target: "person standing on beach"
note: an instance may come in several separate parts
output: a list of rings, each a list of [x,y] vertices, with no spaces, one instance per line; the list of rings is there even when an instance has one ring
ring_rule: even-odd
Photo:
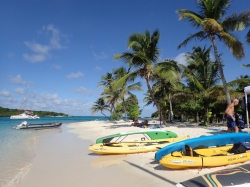
[[[238,132],[239,130],[236,124],[234,113],[234,108],[237,104],[238,106],[239,101],[238,99],[234,99],[232,103],[229,105],[228,106],[225,111],[225,112],[227,115],[227,124],[228,130],[226,131],[231,132],[233,131]]]

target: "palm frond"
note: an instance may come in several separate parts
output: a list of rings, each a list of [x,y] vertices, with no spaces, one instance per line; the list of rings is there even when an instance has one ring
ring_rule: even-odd
[[[249,30],[246,36],[246,42],[250,44],[250,30]]]
[[[238,14],[237,13],[233,13],[233,14],[225,18],[223,22],[221,24],[223,28],[227,31],[238,31],[243,30],[248,26],[250,25],[250,12],[249,10],[247,11],[243,11]]]
[[[250,64],[242,64],[243,67],[245,67],[249,68],[250,66]]]
[[[134,76],[133,77],[137,75],[138,74],[138,70],[136,71],[134,71],[129,73],[125,75],[119,79],[115,81],[114,81],[113,85],[112,85],[115,90],[119,90],[125,83],[129,78],[130,76]]]
[[[194,34],[191,35],[182,42],[177,48],[180,49],[180,48],[185,46],[189,43],[188,42],[194,39],[199,41],[203,40],[207,36],[205,32],[201,31],[199,32],[198,32]]]
[[[243,44],[233,36],[231,34],[224,32],[220,32],[219,34],[226,45],[231,51],[233,53],[234,57],[238,59],[242,59],[245,55],[244,51]]]
[[[200,27],[202,24],[203,17],[200,15],[192,11],[190,11],[185,9],[181,9],[176,11],[179,15],[179,20],[183,20],[187,23],[189,23],[195,27]]]

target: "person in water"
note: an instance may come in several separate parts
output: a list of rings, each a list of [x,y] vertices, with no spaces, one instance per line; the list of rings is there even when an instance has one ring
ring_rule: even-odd
[[[236,123],[236,119],[234,113],[234,108],[237,104],[238,106],[239,101],[238,99],[234,99],[232,103],[229,105],[228,106],[225,111],[226,115],[227,115],[226,120],[227,118],[227,124],[228,130],[226,131],[230,132],[234,132],[232,131],[238,132],[239,132],[239,131],[238,127]]]

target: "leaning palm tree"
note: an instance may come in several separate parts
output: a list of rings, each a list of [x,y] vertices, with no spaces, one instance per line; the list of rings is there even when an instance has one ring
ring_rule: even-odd
[[[193,26],[201,30],[196,33],[191,35],[182,42],[178,47],[179,48],[185,46],[193,39],[201,41],[205,39],[209,39],[212,43],[214,51],[215,58],[218,64],[219,71],[221,79],[223,84],[224,90],[226,96],[227,104],[231,103],[229,92],[223,70],[222,63],[220,60],[216,42],[217,42],[216,38],[223,42],[230,50],[236,59],[241,59],[245,56],[244,51],[243,45],[231,32],[236,31],[244,30],[250,23],[250,11],[246,11],[238,13],[233,13],[232,15],[225,17],[226,12],[232,0],[196,0],[199,7],[199,12],[194,12],[189,10],[183,9],[177,10],[180,20],[184,19]],[[247,34],[250,36],[250,33]]]
[[[114,55],[115,60],[116,59],[120,59],[124,60],[124,62],[128,64],[129,68],[135,68],[135,70],[129,73],[118,81],[116,86],[118,87],[124,84],[124,83],[128,78],[129,77],[134,77],[139,76],[145,80],[147,88],[158,111],[160,110],[159,102],[157,100],[154,96],[154,94],[150,84],[150,80],[152,79],[153,75],[153,69],[159,57],[160,52],[158,47],[158,43],[160,36],[159,30],[155,30],[151,35],[149,31],[146,31],[145,34],[139,33],[132,34],[129,38],[128,45],[128,49],[133,50],[130,52],[125,52],[121,54],[118,54]]]
[[[92,114],[93,114],[99,111],[106,117],[108,117],[102,112],[105,110],[110,110],[110,109],[109,105],[106,104],[103,98],[99,98],[96,102],[95,101],[91,109],[92,110]]]

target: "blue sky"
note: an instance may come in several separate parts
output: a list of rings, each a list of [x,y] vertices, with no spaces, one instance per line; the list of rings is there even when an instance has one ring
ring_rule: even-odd
[[[91,105],[98,99],[103,88],[96,88],[101,76],[115,68],[126,66],[122,61],[117,61],[113,59],[114,54],[118,54],[127,51],[127,42],[130,35],[137,32],[144,33],[148,29],[151,33],[158,28],[161,35],[159,45],[161,51],[160,60],[169,59],[174,59],[181,63],[185,63],[184,54],[191,51],[193,46],[210,46],[209,41],[199,42],[193,42],[178,51],[177,46],[190,34],[197,31],[183,21],[178,21],[177,9],[187,9],[197,11],[197,7],[194,0],[90,0],[27,0],[23,1],[17,0],[0,0],[0,22],[1,26],[0,35],[1,50],[0,61],[0,106],[19,109],[25,94],[28,98],[22,108],[26,109],[61,112],[73,115],[91,115]],[[235,33],[244,44],[246,56],[243,60],[237,61],[225,46],[218,43],[218,49],[222,56],[226,81],[234,80],[241,75],[249,74],[250,70],[240,65],[250,63],[250,46],[245,44],[246,31]],[[250,7],[250,0],[234,0],[230,7],[227,15],[244,10]],[[144,80],[139,80],[143,83],[144,92],[135,92],[140,102],[140,106],[144,107],[143,94],[146,90]],[[144,108],[142,116],[150,116],[155,110],[152,106]],[[24,93],[28,90],[28,94]],[[94,115],[102,115],[98,113]]]

